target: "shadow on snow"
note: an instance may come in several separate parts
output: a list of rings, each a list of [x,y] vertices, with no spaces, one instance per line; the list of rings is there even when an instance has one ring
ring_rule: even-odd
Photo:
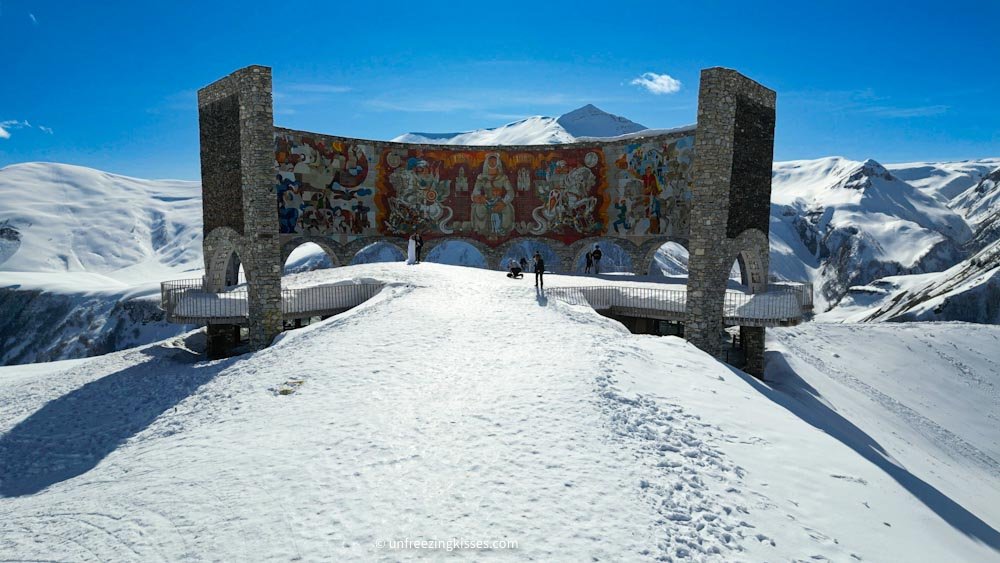
[[[764,396],[809,424],[833,437],[884,472],[912,495],[955,529],[995,550],[1000,550],[1000,532],[931,485],[896,463],[880,444],[869,435],[824,403],[818,391],[797,375],[780,352],[766,352],[766,361],[776,377],[766,384],[734,368],[730,369]]]
[[[95,380],[49,402],[0,437],[0,497],[13,497],[34,494],[49,486],[86,473],[130,438],[145,429],[160,415],[194,393],[199,387],[212,379],[223,369],[231,365],[231,361],[200,365],[193,363],[196,357],[193,353],[174,348],[154,347],[142,351],[150,359]]]

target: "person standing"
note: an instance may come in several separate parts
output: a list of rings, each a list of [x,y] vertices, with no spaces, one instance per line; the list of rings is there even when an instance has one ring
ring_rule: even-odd
[[[522,270],[526,272],[528,268],[528,266],[526,258],[522,256],[519,261],[520,266]]]
[[[534,262],[535,282],[536,287],[544,288],[544,283],[543,276],[545,269],[545,265],[540,253],[536,251],[533,257]]]
[[[418,232],[415,236],[416,256],[416,263],[420,263],[421,261],[422,250],[424,243],[421,235]]]
[[[593,261],[594,271],[595,275],[600,273],[600,261],[602,257],[602,252],[600,249],[599,245],[595,245],[595,247],[591,254]]]
[[[593,257],[592,252],[588,251],[585,256],[585,273],[590,273],[593,267]]]
[[[416,241],[416,235],[411,235],[408,241],[407,253],[407,257],[406,264],[411,265],[415,264],[417,260]]]

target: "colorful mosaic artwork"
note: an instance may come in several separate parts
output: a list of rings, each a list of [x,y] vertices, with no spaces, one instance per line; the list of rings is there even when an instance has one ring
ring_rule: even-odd
[[[665,235],[686,236],[691,196],[690,166],[693,159],[693,137],[662,143],[585,147],[494,150],[350,143],[346,141],[329,141],[303,134],[280,133],[276,136],[277,188],[281,233],[354,237],[360,235],[407,235],[419,231],[427,238],[450,235],[471,238],[493,246],[519,236],[534,236],[556,239],[568,244],[585,237],[603,236],[640,237]]]

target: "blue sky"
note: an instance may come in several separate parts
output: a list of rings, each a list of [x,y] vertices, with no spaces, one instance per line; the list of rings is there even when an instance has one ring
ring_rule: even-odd
[[[712,66],[732,67],[779,92],[775,159],[784,160],[835,155],[886,162],[1000,157],[1000,2],[681,2],[468,2],[462,3],[398,2],[104,2],[0,0],[0,78],[0,165],[37,160],[73,163],[140,177],[198,179],[199,169],[196,90],[237,68],[258,63],[274,68],[276,125],[340,135],[387,140],[406,131],[445,132],[491,127],[531,115],[559,115],[588,103],[650,127],[670,127],[695,122],[699,69]],[[631,82],[645,73],[668,76],[681,83],[677,92],[657,94]]]

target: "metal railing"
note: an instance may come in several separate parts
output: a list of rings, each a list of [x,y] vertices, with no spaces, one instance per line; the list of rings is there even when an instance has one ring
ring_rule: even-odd
[[[783,291],[787,289],[796,289],[801,292],[802,300],[802,307],[803,311],[812,311],[814,307],[813,302],[813,284],[810,282],[801,282],[791,281],[773,280],[767,285],[767,292],[776,291]]]
[[[599,311],[608,311],[615,314],[678,321],[685,319],[687,291],[682,289],[671,289],[613,286],[585,286],[581,287],[560,287],[547,289],[546,293],[570,303],[589,306]],[[801,288],[779,286],[772,291],[754,294],[726,291],[723,302],[723,315],[725,322],[736,325],[749,326],[774,326],[801,322],[803,308]]]
[[[168,322],[187,324],[217,323],[222,324],[242,324],[247,322],[249,310],[248,290],[245,286],[218,292],[205,291],[202,279],[165,281],[161,285],[161,304]],[[281,290],[282,311],[284,320],[332,315],[360,305],[380,292],[385,284],[368,283],[364,284],[332,284]]]

